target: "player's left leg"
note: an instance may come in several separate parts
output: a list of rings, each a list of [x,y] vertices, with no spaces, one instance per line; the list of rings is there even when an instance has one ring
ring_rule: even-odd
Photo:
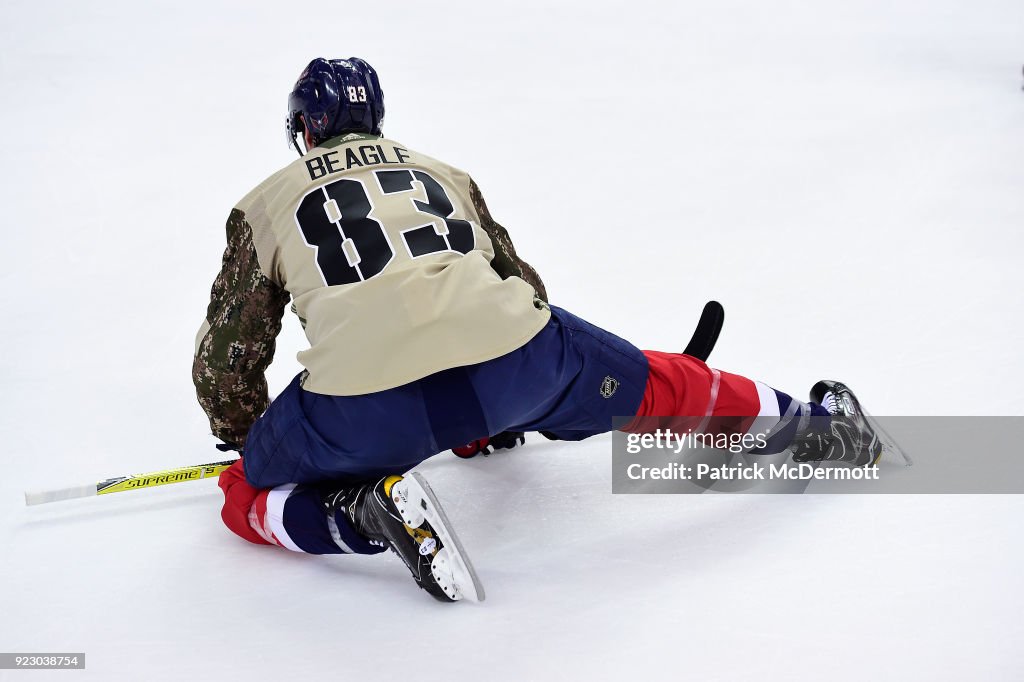
[[[314,554],[329,554],[348,553],[373,554],[382,552],[386,549],[381,543],[372,541],[356,532],[345,519],[332,525],[328,519],[322,493],[314,487],[288,484],[269,489],[256,488],[245,479],[241,459],[219,475],[219,484],[225,496],[221,517],[230,530],[244,539],[255,544],[276,545],[292,551]]]
[[[220,477],[225,499],[222,515],[228,528],[246,540],[312,554],[358,553],[371,555],[391,548],[409,568],[418,586],[442,601],[481,600],[484,593],[437,499],[421,475],[403,475],[416,464],[436,452],[434,429],[443,426],[445,420],[431,417],[431,409],[424,405],[425,396],[444,392],[445,382],[437,379],[363,396],[325,396],[303,390],[300,375],[278,396],[250,430],[244,446],[243,458]],[[462,414],[454,393],[444,406],[455,414]]]
[[[257,544],[276,545],[292,551],[313,554],[336,554],[343,553],[376,554],[390,548],[405,562],[418,586],[443,602],[467,598],[477,602],[483,599],[483,589],[468,558],[436,498],[422,477],[389,476],[372,483],[346,484],[335,482],[300,486],[289,484],[270,489],[257,489],[246,482],[240,460],[222,473],[219,482],[225,496],[222,517],[228,528],[244,539]]]

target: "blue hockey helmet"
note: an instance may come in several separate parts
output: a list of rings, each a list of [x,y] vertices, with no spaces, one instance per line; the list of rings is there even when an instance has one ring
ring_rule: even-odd
[[[290,141],[301,154],[296,138],[308,127],[314,143],[318,144],[332,137],[348,132],[380,134],[384,113],[383,97],[376,71],[364,60],[357,58],[329,60],[316,57],[302,72],[289,96],[288,105],[287,131]]]

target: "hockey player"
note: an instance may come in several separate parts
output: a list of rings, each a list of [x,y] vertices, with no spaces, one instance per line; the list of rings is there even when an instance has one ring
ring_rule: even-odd
[[[220,477],[225,499],[222,517],[230,529],[248,541],[312,553],[378,553],[390,548],[407,564],[419,586],[441,600],[483,599],[483,590],[433,494],[421,475],[404,475],[424,459],[452,448],[467,456],[485,447],[510,447],[523,442],[522,432],[540,430],[562,439],[578,440],[611,430],[613,416],[637,417],[630,428],[642,429],[645,416],[686,415],[702,420],[718,417],[758,417],[771,423],[770,451],[791,448],[797,461],[840,460],[855,465],[873,464],[882,449],[850,390],[837,382],[817,383],[807,404],[755,381],[710,368],[697,358],[670,352],[646,351],[550,303],[541,277],[518,255],[506,230],[492,218],[479,188],[466,173],[381,136],[384,104],[377,73],[363,59],[311,61],[290,93],[287,130],[300,158],[272,175],[237,203],[227,220],[227,246],[196,347],[192,378],[215,435],[245,456]],[[290,303],[311,345],[297,356],[305,368],[271,404],[263,372],[272,360],[284,310]],[[826,417],[827,428],[811,428],[811,416]],[[749,429],[749,420],[738,419],[726,428]]]

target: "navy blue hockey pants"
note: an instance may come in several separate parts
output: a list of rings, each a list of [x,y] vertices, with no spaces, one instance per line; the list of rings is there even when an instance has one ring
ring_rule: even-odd
[[[432,455],[505,431],[552,431],[564,440],[577,440],[612,430],[612,417],[635,415],[643,397],[648,373],[648,362],[642,352],[630,343],[553,305],[550,321],[531,341],[511,353],[479,364],[449,369],[389,390],[357,396],[332,396],[313,393],[301,388],[299,374],[251,428],[244,451],[245,475],[251,485],[261,488],[335,480],[360,481],[390,474],[402,474]]]

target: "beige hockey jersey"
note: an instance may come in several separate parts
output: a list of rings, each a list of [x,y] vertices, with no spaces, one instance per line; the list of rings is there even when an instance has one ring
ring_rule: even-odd
[[[532,286],[519,277],[502,278],[490,264],[496,253],[471,197],[471,179],[466,173],[387,139],[353,133],[327,142],[268,178],[236,205],[249,227],[260,273],[291,295],[292,309],[301,320],[311,347],[297,356],[308,372],[303,385],[309,391],[333,395],[358,395],[392,388],[451,367],[478,363],[501,356],[527,343],[547,322],[551,313]]]

